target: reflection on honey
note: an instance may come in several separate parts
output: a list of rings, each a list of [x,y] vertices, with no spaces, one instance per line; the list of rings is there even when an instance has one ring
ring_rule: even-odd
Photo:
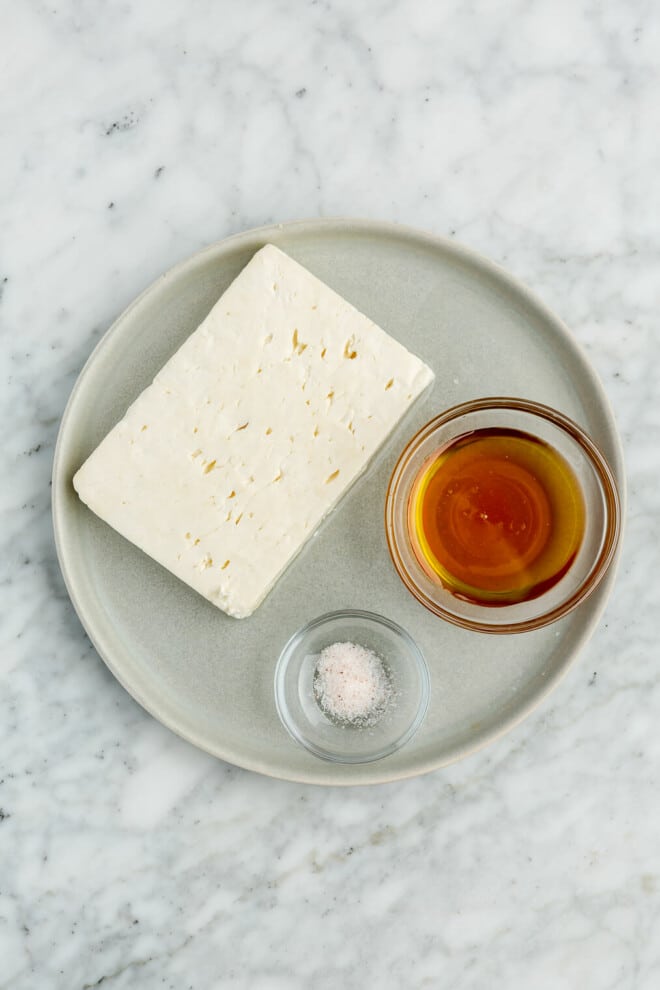
[[[409,529],[415,553],[427,573],[459,597],[482,605],[507,605],[537,597],[557,583],[574,562],[584,532],[585,506],[579,483],[567,462],[558,452],[544,442],[522,431],[486,429],[464,435],[433,455],[424,464],[413,487],[409,505]]]

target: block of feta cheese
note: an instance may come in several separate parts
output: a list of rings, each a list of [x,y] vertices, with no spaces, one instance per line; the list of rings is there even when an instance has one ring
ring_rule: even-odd
[[[77,472],[72,483],[84,503],[113,528],[229,615],[244,618],[254,611],[327,513],[334,507],[411,404],[434,377],[426,365],[316,277],[276,247],[268,245],[259,250],[218,301],[205,320],[170,359]]]

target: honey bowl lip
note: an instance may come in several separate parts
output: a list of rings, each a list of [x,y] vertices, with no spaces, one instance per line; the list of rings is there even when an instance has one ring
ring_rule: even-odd
[[[468,401],[450,407],[423,425],[405,446],[396,462],[388,485],[385,502],[385,531],[388,548],[394,567],[403,583],[417,600],[434,614],[458,626],[473,631],[501,634],[530,631],[554,622],[571,612],[598,587],[614,559],[621,535],[621,502],[616,480],[605,456],[589,435],[568,416],[547,405],[523,398],[493,396]],[[578,445],[597,477],[605,508],[605,523],[600,549],[586,576],[573,591],[557,604],[527,617],[520,605],[497,606],[498,617],[509,615],[510,621],[489,621],[484,616],[484,609],[474,608],[475,615],[461,615],[430,596],[421,588],[403,559],[395,524],[395,512],[403,499],[408,502],[411,490],[409,484],[402,490],[402,475],[424,442],[441,428],[469,414],[486,412],[520,413],[544,420],[565,434]],[[546,597],[546,593],[534,600],[541,606]],[[525,431],[535,436],[533,428],[527,427]],[[461,435],[443,440],[443,445]],[[406,528],[405,539],[409,540]],[[444,596],[451,602],[451,596]]]

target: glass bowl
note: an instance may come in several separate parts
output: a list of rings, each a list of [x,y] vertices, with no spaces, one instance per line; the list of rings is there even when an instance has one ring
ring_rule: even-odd
[[[604,457],[592,440],[569,418],[553,409],[535,402],[512,398],[485,398],[455,406],[429,422],[411,440],[402,453],[393,472],[386,497],[385,522],[388,545],[395,568],[404,583],[415,597],[432,612],[456,625],[479,632],[510,633],[535,629],[557,620],[579,605],[599,585],[614,557],[621,531],[620,503],[615,479]],[[572,471],[583,500],[583,534],[574,558],[561,578],[550,587],[525,600],[503,603],[493,600],[480,602],[451,589],[441,575],[424,563],[424,554],[420,551],[419,526],[414,521],[413,502],[425,472],[439,454],[455,443],[481,430],[521,433],[540,441],[559,454]]]
[[[393,621],[377,614],[358,610],[346,610],[326,614],[314,619],[296,632],[282,650],[275,671],[275,702],[280,719],[291,736],[316,756],[332,762],[354,764],[376,761],[397,751],[409,741],[422,723],[428,707],[430,688],[428,668],[421,652],[409,634]],[[320,652],[334,643],[355,643],[372,651],[382,660],[391,690],[391,699],[384,712],[373,725],[359,725],[333,720],[318,704],[314,690],[314,680]]]

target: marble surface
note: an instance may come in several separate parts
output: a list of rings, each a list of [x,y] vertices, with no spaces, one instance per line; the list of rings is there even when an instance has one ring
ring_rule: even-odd
[[[658,95],[660,55],[660,9],[641,0],[572,0],[296,2],[286,0],[90,3],[29,1],[4,6],[0,98],[0,313],[3,387],[0,738],[0,988],[281,988],[426,987],[639,990],[660,987],[660,687],[656,673],[660,584],[660,419]],[[625,443],[630,488],[626,543],[615,591],[596,633],[560,687],[529,720],[490,748],[444,771],[387,787],[327,790],[273,781],[221,764],[181,741],[147,716],[113,679],[87,642],[63,588],[52,543],[48,483],[59,418],[82,363],[111,321],[155,276],[207,243],[251,226],[303,216],[365,216],[404,222],[455,237],[512,270],[567,321],[603,379]]]

